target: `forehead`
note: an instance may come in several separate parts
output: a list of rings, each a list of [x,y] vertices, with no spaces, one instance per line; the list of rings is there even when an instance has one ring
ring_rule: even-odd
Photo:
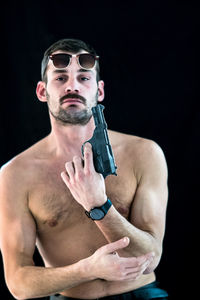
[[[76,55],[84,53],[90,53],[88,52],[87,51],[82,49],[83,50],[81,50],[77,52],[73,52],[62,50],[57,50],[51,53],[51,55],[60,53],[64,53],[72,55],[76,54],[74,55]]]

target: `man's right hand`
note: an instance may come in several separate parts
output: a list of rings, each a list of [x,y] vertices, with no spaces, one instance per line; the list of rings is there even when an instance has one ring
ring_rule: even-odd
[[[93,278],[94,279],[98,279],[96,278],[103,279],[109,281],[125,281],[125,280],[129,281],[137,279],[146,269],[153,259],[154,255],[152,252],[138,257],[120,257],[117,252],[119,250],[127,247],[130,241],[129,238],[126,237],[114,242],[106,245],[98,249],[93,255],[89,257],[89,271]]]

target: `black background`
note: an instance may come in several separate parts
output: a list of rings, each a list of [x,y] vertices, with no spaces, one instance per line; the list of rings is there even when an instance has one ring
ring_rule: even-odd
[[[168,163],[169,173],[169,199],[165,240],[162,260],[156,271],[158,279],[171,295],[171,299],[192,298],[191,293],[195,294],[194,280],[198,260],[198,233],[197,229],[199,190],[199,168],[198,164],[199,144],[199,107],[195,93],[196,79],[195,73],[197,52],[196,41],[200,38],[197,29],[198,9],[192,1],[122,1],[117,3],[113,1],[58,1],[7,1],[1,5],[1,78],[0,127],[1,140],[0,161],[1,165],[49,133],[50,129],[49,119],[46,105],[38,101],[35,92],[36,85],[40,78],[40,63],[44,52],[52,43],[61,38],[79,38],[93,45],[100,56],[101,76],[105,83],[105,115],[109,128],[119,131],[152,139],[162,147]],[[5,299],[13,299],[5,286],[1,261],[1,290],[6,294]],[[39,264],[40,260],[36,251],[35,260]]]

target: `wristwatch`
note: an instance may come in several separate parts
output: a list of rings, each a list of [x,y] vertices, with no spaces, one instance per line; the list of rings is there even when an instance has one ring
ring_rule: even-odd
[[[105,204],[100,207],[95,207],[88,212],[89,211],[85,211],[85,214],[89,217],[87,218],[91,218],[93,220],[102,220],[105,216],[112,205],[112,202],[107,197],[107,200]]]

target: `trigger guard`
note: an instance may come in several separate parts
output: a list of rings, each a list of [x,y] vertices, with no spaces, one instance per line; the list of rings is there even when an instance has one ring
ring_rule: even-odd
[[[81,147],[82,156],[84,157],[84,145],[89,142],[91,144],[89,140],[85,142],[84,142]]]

